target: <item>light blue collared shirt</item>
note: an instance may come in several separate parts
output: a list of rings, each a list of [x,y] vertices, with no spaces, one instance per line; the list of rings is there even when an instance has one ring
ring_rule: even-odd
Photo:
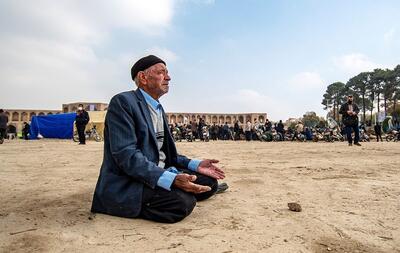
[[[171,189],[172,184],[175,179],[176,175],[180,173],[175,167],[168,167],[170,168],[166,169],[160,177],[157,182],[158,186],[170,191]],[[161,112],[161,104],[156,100],[150,96],[150,95],[140,88],[139,87],[140,92],[141,92],[145,99],[147,104],[149,104],[159,115]],[[193,171],[197,171],[198,166],[201,162],[201,160],[191,159],[188,165],[188,169],[192,170]]]
[[[143,90],[140,87],[139,89],[144,97],[146,101],[146,103],[150,105],[158,114],[161,113],[161,104],[147,93]]]

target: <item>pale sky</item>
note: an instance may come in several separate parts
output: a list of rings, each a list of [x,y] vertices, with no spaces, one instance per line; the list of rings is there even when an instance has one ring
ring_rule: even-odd
[[[19,109],[61,109],[61,104],[78,101],[108,102],[112,96],[120,92],[136,88],[130,77],[130,69],[133,63],[141,57],[153,53],[166,61],[172,78],[170,92],[160,99],[167,112],[216,112],[221,113],[266,112],[273,121],[301,116],[307,111],[314,111],[321,116],[327,115],[321,104],[322,96],[328,85],[336,81],[347,82],[349,78],[363,71],[370,71],[378,67],[391,68],[400,63],[400,1],[377,1],[359,0],[349,1],[285,0],[281,1],[253,0],[117,0],[113,1],[43,0],[28,1],[16,0],[0,0],[0,108]]]

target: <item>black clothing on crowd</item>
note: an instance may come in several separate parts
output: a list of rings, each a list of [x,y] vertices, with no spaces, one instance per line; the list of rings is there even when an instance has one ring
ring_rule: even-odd
[[[204,140],[203,135],[203,126],[205,125],[203,120],[201,119],[199,122],[198,126],[198,130],[197,133],[198,131],[198,136],[200,140]]]
[[[234,140],[238,140],[240,139],[239,134],[240,127],[239,126],[238,122],[235,122],[234,127]]]
[[[231,139],[230,135],[230,131],[229,126],[225,123],[223,127],[223,140],[227,140]]]
[[[277,124],[276,129],[276,131],[280,134],[279,137],[281,141],[284,141],[284,126],[282,122],[281,121]]]
[[[0,129],[5,129],[7,128],[8,118],[7,114],[5,112],[1,112],[3,113],[0,113]]]
[[[355,144],[359,142],[359,135],[358,118],[357,114],[359,113],[359,109],[357,105],[353,102],[354,103],[345,102],[341,107],[339,111],[340,114],[342,114],[342,121],[345,126],[345,129],[347,137],[348,143],[351,144],[352,142],[352,138],[351,134],[352,130],[354,131],[355,135],[354,142]],[[349,105],[353,106],[352,107],[352,111],[356,113],[356,115],[348,115],[347,111],[349,110]]]
[[[0,128],[0,144],[2,144],[4,139],[6,138],[6,129]]]
[[[25,123],[24,126],[23,131],[22,129],[23,137],[26,141],[27,140],[29,139],[30,125],[27,123]]]
[[[80,110],[82,111],[78,111],[76,117],[75,122],[78,133],[79,139],[79,143],[81,144],[85,144],[85,130],[86,126],[90,120],[88,112],[84,111],[86,110]]]
[[[374,128],[375,133],[377,140],[378,143],[380,138],[381,142],[383,141],[382,138],[382,131],[381,127],[379,123],[376,123],[376,126],[375,124]]]
[[[1,112],[0,115],[0,140],[2,144],[3,140],[4,139],[6,138],[6,132],[8,120],[8,117],[6,113],[5,112]]]
[[[251,141],[252,138],[251,131],[245,131],[245,135],[246,141]]]
[[[353,112],[357,113],[355,114],[357,115],[348,115],[347,111],[349,110],[349,105],[351,105],[347,102],[341,106],[341,107],[339,111],[340,114],[342,114],[342,121],[345,126],[352,126],[357,125],[358,127],[358,118],[357,114],[359,113],[359,109],[357,105],[354,102],[352,103],[351,104],[353,108]]]
[[[267,131],[271,131],[272,129],[272,123],[270,121],[266,121],[264,127],[266,132]]]

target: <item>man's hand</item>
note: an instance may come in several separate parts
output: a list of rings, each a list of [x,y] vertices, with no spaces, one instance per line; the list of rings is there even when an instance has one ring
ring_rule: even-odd
[[[204,175],[211,177],[215,179],[224,179],[225,177],[225,173],[220,169],[216,166],[215,167],[214,163],[218,163],[220,161],[213,159],[204,159],[199,165],[197,169],[197,172]]]
[[[210,186],[205,186],[193,183],[197,178],[195,175],[191,175],[183,173],[177,175],[173,183],[174,186],[187,192],[198,193],[196,194],[206,192],[211,190]]]

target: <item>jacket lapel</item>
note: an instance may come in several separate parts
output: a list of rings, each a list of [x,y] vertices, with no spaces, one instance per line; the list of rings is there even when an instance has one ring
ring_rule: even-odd
[[[146,122],[148,126],[151,137],[155,145],[156,146],[157,146],[157,142],[155,134],[154,126],[152,121],[149,109],[147,103],[144,98],[142,94],[139,89],[138,89],[134,91],[134,92],[138,99],[138,103],[143,115],[144,115]]]
[[[164,109],[162,107],[163,122],[164,120],[164,127],[166,131],[163,131],[168,134],[163,138],[166,138],[168,141],[168,145],[171,150],[172,153],[171,154],[172,156],[176,156],[177,153],[175,144],[173,139],[172,136],[171,132],[170,132],[168,123]]]

